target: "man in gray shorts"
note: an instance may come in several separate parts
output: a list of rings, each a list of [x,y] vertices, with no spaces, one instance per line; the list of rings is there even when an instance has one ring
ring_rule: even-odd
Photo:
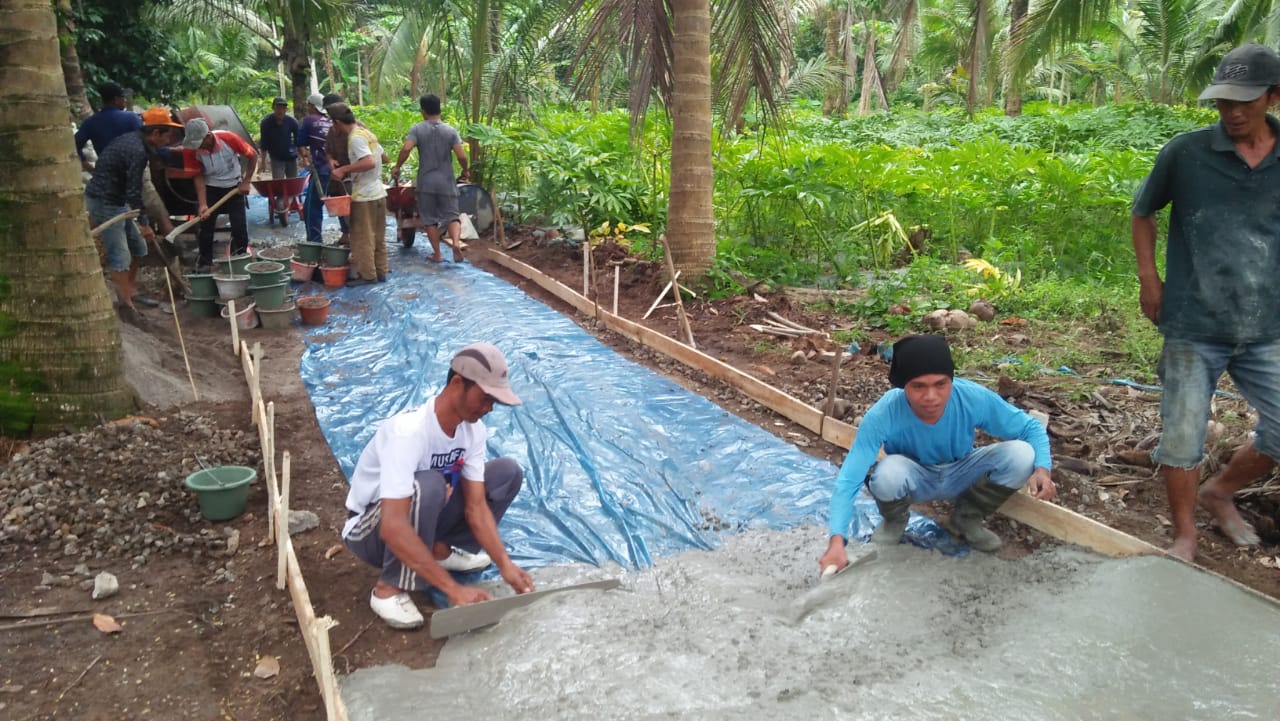
[[[392,182],[398,182],[402,165],[408,159],[411,149],[418,147],[418,170],[416,180],[417,204],[420,218],[433,250],[432,261],[443,262],[440,246],[440,226],[445,226],[449,235],[455,262],[462,260],[457,187],[450,155],[456,156],[462,169],[458,180],[467,181],[469,173],[469,163],[459,133],[452,127],[440,121],[441,103],[437,96],[429,94],[420,97],[420,107],[424,120],[411,128],[403,144],[391,174]]]
[[[456,582],[447,571],[475,571],[494,563],[505,582],[519,594],[534,590],[531,578],[508,556],[497,526],[522,485],[523,471],[513,458],[486,459],[487,430],[481,419],[498,403],[518,406],[521,402],[509,385],[507,364],[501,352],[489,343],[475,343],[462,349],[452,358],[444,389],[420,407],[384,420],[358,459],[345,505],[349,517],[341,532],[346,545],[358,558],[382,570],[370,596],[370,608],[392,628],[409,629],[420,627],[424,620],[409,594],[434,586],[458,606],[490,599],[488,592]]]
[[[1198,542],[1194,515],[1197,499],[1233,543],[1243,546],[1258,544],[1259,536],[1234,505],[1233,494],[1266,474],[1280,455],[1280,289],[1280,123],[1266,111],[1280,100],[1280,56],[1261,45],[1246,45],[1227,53],[1200,99],[1215,101],[1220,123],[1176,136],[1161,149],[1151,172],[1137,192],[1133,206],[1132,228],[1143,313],[1160,328],[1164,341],[1158,372],[1164,386],[1161,404],[1162,436],[1152,459],[1160,464],[1169,497],[1174,537],[1168,553],[1187,561],[1193,560]],[[1240,447],[1227,465],[1197,491],[1211,401],[1218,380],[1225,370],[1259,416],[1255,437]],[[1155,256],[1157,232],[1156,213],[1170,204],[1165,280],[1159,277]]]

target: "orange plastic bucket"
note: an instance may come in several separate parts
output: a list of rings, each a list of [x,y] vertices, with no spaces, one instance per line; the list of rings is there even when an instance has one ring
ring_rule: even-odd
[[[349,266],[345,265],[341,266],[322,266],[321,269],[323,280],[323,284],[326,288],[337,289],[345,286],[348,274]]]
[[[344,217],[349,216],[351,199],[349,195],[331,196],[323,199],[329,214],[333,216]]]

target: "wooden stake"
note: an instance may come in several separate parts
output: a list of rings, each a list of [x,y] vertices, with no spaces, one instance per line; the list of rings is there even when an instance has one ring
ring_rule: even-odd
[[[251,354],[254,373],[253,372],[252,389],[251,396],[255,401],[261,398],[261,362],[263,355],[263,350],[260,342],[255,341]]]
[[[664,234],[660,234],[659,238],[664,250],[664,256],[668,272],[672,279],[672,285],[677,307],[678,317],[687,337],[689,348],[697,349],[692,332],[683,304],[677,275],[670,250]]]
[[[235,300],[229,300],[227,305],[232,339],[233,351],[237,356],[240,355],[240,346],[236,315]]]
[[[829,388],[829,392],[824,412],[825,417],[834,417],[834,408],[843,354],[843,346],[837,345]]]
[[[500,248],[505,247],[505,234],[504,223],[500,208],[497,201],[495,192],[492,189],[489,194],[494,211],[495,235],[495,243]]]
[[[189,359],[184,340],[176,306],[176,302],[170,277],[170,271],[165,273],[166,284],[176,330],[180,343],[180,347],[193,394],[193,399],[198,402],[199,398],[198,392],[191,369]]]
[[[275,506],[271,509],[271,513],[276,515],[276,528],[283,530],[278,534],[279,540],[288,537],[289,490],[290,476],[290,455],[287,450],[283,455],[282,466],[282,476]],[[287,557],[286,550],[282,541],[277,543],[278,560],[277,571],[277,588],[281,590],[285,588],[287,576]]]
[[[659,305],[668,292],[672,287],[673,284],[670,280],[664,287],[651,306],[642,317],[642,320],[648,318]],[[677,271],[674,277],[678,280],[681,271]]]
[[[266,426],[267,444],[263,449],[266,465],[266,471],[273,482],[277,481],[275,461],[274,410],[274,402],[267,403],[267,422]]]
[[[620,280],[620,266],[614,265],[614,272],[612,314],[616,316],[618,313],[619,286]]]
[[[589,239],[584,237],[583,244],[583,288],[582,295],[589,298],[590,255],[590,246]]]

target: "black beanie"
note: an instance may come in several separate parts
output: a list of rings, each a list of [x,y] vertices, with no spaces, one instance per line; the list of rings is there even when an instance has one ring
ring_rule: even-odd
[[[893,354],[889,372],[889,381],[894,388],[903,388],[911,380],[923,375],[938,374],[954,377],[954,364],[946,338],[940,335],[931,334],[905,337],[893,345]]]

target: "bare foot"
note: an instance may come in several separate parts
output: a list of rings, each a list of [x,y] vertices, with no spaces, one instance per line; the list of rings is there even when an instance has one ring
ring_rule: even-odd
[[[444,261],[444,256],[438,252],[429,257],[430,262],[435,262],[439,263]]]
[[[1252,546],[1260,543],[1260,539],[1254,528],[1241,516],[1232,498],[1225,498],[1217,494],[1210,484],[1206,484],[1198,493],[1199,504],[1214,517],[1222,533],[1237,546]]]
[[[1196,538],[1194,536],[1187,538],[1175,538],[1173,542],[1167,550],[1170,555],[1178,559],[1189,563],[1193,563],[1196,550]]]

